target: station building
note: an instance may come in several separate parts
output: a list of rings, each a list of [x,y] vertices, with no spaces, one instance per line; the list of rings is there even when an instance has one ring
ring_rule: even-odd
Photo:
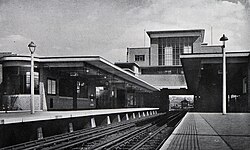
[[[193,30],[180,30],[158,31],[146,31],[150,39],[150,47],[127,48],[127,63],[137,63],[140,67],[140,74],[137,76],[141,79],[155,86],[161,90],[155,95],[160,95],[160,104],[167,109],[169,102],[169,95],[193,95],[188,89],[186,80],[183,68],[180,57],[183,54],[189,54],[200,51],[203,43],[205,30],[203,29],[195,29]]]
[[[157,88],[115,65],[101,57],[97,56],[68,56],[64,57],[34,57],[35,69],[34,68],[35,87],[35,110],[66,110],[87,109],[118,108],[141,107],[147,107],[143,100],[154,91],[158,91]],[[0,58],[2,74],[1,93],[1,110],[30,110],[30,56],[14,55],[9,54]]]
[[[136,63],[140,69],[138,77],[160,89],[160,95],[166,95],[160,98],[165,98],[160,102],[163,104],[169,102],[169,95],[187,95],[189,94],[194,95],[195,103],[195,107],[197,111],[206,111],[217,112],[222,110],[222,50],[221,46],[215,45],[209,45],[204,42],[205,29],[195,29],[193,30],[179,30],[157,31],[146,31],[150,39],[150,47],[127,48],[127,63]],[[227,110],[232,112],[237,111],[241,112],[250,111],[250,98],[247,93],[250,89],[249,82],[249,52],[227,52],[227,93],[228,97],[227,104],[228,109]]]
[[[169,101],[169,95],[194,95],[195,107],[196,111],[215,112],[220,112],[222,109],[222,50],[221,46],[215,45],[207,45],[204,41],[205,29],[195,29],[191,30],[148,31],[146,32],[150,38],[150,47],[131,48],[127,48],[127,62],[113,64],[106,60],[98,56],[51,57],[35,57],[35,86],[36,110],[61,110],[84,109],[107,108],[142,107],[155,107],[160,108],[160,111],[168,111]],[[12,109],[29,109],[30,91],[30,56],[25,56],[5,54],[0,60],[2,66],[1,87],[1,100],[0,102],[2,109],[8,105]],[[250,51],[227,52],[227,107],[229,112],[245,112],[250,111],[250,97],[248,93],[250,89],[249,81],[250,75]]]

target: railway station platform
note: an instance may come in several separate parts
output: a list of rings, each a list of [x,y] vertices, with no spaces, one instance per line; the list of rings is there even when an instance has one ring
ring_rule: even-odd
[[[196,149],[201,150],[249,150],[250,140],[250,113],[230,113],[223,115],[220,113],[187,113],[180,123],[176,128],[168,139],[161,148],[161,150],[192,150]]]
[[[142,113],[139,115],[143,116],[143,112],[145,115],[150,114],[148,115],[157,113],[158,109],[159,108],[123,108],[119,109],[97,109],[87,110],[67,111],[37,111],[33,114],[30,113],[30,111],[8,111],[7,113],[4,111],[0,111],[0,124],[4,124],[19,123],[37,121],[49,120],[58,119],[62,119],[80,117],[96,116],[101,115],[110,115],[114,114],[131,113],[137,113],[136,116],[140,113]]]
[[[123,108],[119,109],[95,109],[89,110],[67,111],[37,111],[33,114],[30,113],[30,111],[9,111],[6,113],[2,111],[0,113],[0,148],[8,146],[26,142],[32,140],[42,139],[42,138],[56,135],[71,132],[78,130],[92,128],[100,126],[107,125],[124,121],[132,120],[137,118],[150,117],[158,114],[158,108]]]

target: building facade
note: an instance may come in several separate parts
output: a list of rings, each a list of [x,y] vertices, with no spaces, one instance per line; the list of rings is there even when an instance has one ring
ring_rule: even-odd
[[[196,29],[194,30],[181,30],[159,31],[146,31],[150,39],[150,47],[140,48],[127,48],[127,62],[131,63],[134,62],[140,66],[141,73],[138,77],[159,88],[161,95],[165,95],[163,102],[168,100],[168,95],[183,95],[188,94],[195,95],[195,107],[197,111],[205,111],[218,112],[222,110],[222,50],[221,46],[203,44],[205,31],[204,29]],[[227,72],[227,103],[228,111],[235,112],[243,112],[250,111],[250,97],[248,93],[250,89],[249,82],[250,75],[249,70],[249,52],[235,52],[233,53],[228,53]]]
[[[204,34],[205,30],[201,29],[194,30],[181,30],[159,31],[146,31],[150,39],[150,47],[131,48],[127,48],[127,63],[135,63],[139,65],[140,69],[140,74],[137,76],[141,79],[153,85],[162,91],[154,93],[156,97],[159,97],[158,105],[163,108],[160,110],[168,110],[169,100],[169,95],[181,95],[192,94],[187,89],[187,85],[180,57],[183,54],[189,54],[201,51],[202,44],[204,39]]]
[[[146,31],[150,39],[150,47],[140,48],[127,48],[127,62],[131,63],[133,62],[137,63],[140,67],[141,71],[140,78],[148,82],[161,89],[182,89],[186,89],[187,87],[184,75],[183,69],[180,58],[180,55],[190,53],[196,52],[201,50],[201,46],[203,42],[205,30],[201,29],[195,30],[184,30],[162,31]]]

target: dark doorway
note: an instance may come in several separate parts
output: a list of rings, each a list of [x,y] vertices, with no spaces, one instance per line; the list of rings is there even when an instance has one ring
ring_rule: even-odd
[[[125,106],[125,90],[121,89],[117,89],[117,108],[124,108]]]

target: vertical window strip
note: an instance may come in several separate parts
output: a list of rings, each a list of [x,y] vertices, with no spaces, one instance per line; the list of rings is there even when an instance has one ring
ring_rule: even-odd
[[[50,79],[47,80],[48,88],[48,94],[53,94],[51,93],[52,89],[50,88],[52,88],[51,84],[52,84]]]
[[[159,38],[158,41],[159,46],[158,49],[158,65],[168,65],[172,66],[181,65],[180,55],[184,53],[192,53],[192,38],[190,37],[178,37],[174,38]],[[170,46],[172,51],[171,53],[170,51]]]
[[[51,94],[56,94],[56,80],[51,79],[47,79],[48,92],[46,93]]]
[[[56,81],[54,80],[52,80],[51,85],[51,94],[56,94]]]

